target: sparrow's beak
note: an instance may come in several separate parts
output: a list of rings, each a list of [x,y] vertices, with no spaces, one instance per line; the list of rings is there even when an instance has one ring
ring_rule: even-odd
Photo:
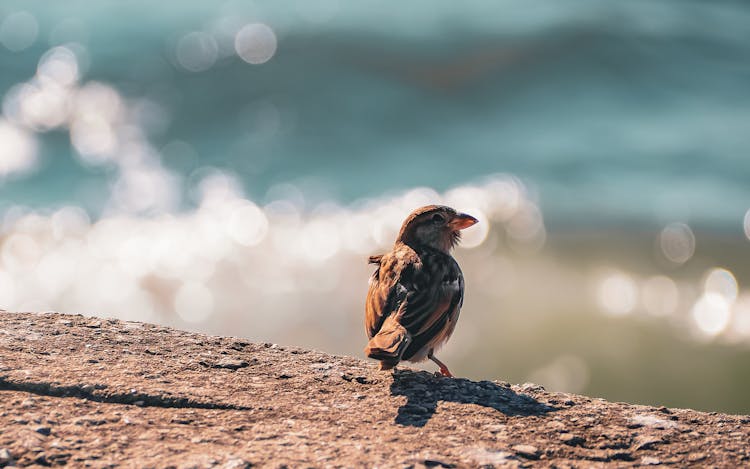
[[[457,231],[467,228],[477,223],[479,221],[472,216],[468,215],[469,214],[460,213],[451,220],[449,224],[452,230]]]

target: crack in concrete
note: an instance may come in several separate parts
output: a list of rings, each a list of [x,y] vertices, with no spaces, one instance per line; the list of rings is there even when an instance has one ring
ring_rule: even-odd
[[[50,383],[40,382],[15,382],[4,376],[0,376],[0,391],[17,391],[52,397],[87,399],[96,402],[129,405],[135,405],[143,407],[178,408],[213,409],[220,410],[238,410],[243,411],[252,410],[252,407],[232,404],[196,401],[189,398],[163,396],[140,393],[123,393],[105,394],[95,393],[96,386],[84,385],[56,386]]]

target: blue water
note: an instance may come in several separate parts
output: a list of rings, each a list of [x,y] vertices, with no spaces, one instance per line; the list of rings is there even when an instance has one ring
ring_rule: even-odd
[[[198,169],[210,165],[238,176],[249,198],[263,203],[278,184],[292,183],[306,194],[309,205],[331,198],[343,204],[420,185],[440,190],[499,172],[515,174],[533,188],[549,225],[645,225],[684,221],[707,228],[739,233],[750,201],[750,6],[747,2],[635,1],[613,5],[594,1],[555,1],[453,2],[445,0],[386,5],[381,2],[165,2],[4,2],[0,9],[0,21],[23,9],[35,15],[40,31],[33,45],[17,53],[0,46],[0,95],[34,75],[39,58],[61,37],[81,43],[88,57],[82,82],[93,80],[115,87],[127,100],[147,99],[161,107],[163,116],[143,125],[149,142],[162,153],[163,164],[183,179],[183,208],[191,207],[190,188]],[[0,208],[18,204],[41,209],[68,204],[84,205],[96,216],[116,175],[111,168],[81,165],[64,129],[39,134],[40,166],[32,173],[0,182]],[[206,71],[191,73],[177,64],[174,51],[180,37],[191,31],[215,31],[219,21],[241,25],[259,21],[272,27],[278,38],[277,54],[264,65],[249,65],[233,55],[220,58]],[[193,152],[169,153],[175,140],[189,145]],[[68,27],[64,35],[59,27],[64,19]]]

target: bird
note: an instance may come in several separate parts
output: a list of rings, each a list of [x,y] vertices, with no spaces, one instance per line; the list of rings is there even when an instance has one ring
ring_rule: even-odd
[[[380,370],[389,370],[397,366],[400,361],[420,362],[428,359],[437,364],[442,376],[453,377],[447,366],[435,356],[436,350],[449,339],[455,328],[463,302],[464,280],[461,269],[450,253],[460,240],[462,230],[478,222],[477,218],[443,205],[427,205],[414,210],[404,221],[391,251],[381,255],[369,256],[369,263],[378,266],[370,278],[365,307],[365,327],[369,341],[364,351],[367,357],[380,360]]]

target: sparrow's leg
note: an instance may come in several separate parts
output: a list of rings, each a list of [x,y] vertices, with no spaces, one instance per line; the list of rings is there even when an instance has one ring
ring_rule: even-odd
[[[452,378],[453,376],[445,364],[438,359],[433,355],[433,351],[428,352],[428,358],[434,362],[439,366],[441,375],[446,377],[450,377]]]

